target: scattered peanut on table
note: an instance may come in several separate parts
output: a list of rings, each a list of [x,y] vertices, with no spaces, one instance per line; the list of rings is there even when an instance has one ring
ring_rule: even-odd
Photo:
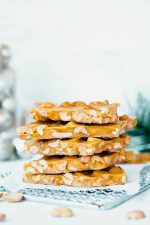
[[[16,202],[20,202],[23,198],[23,195],[21,193],[13,192],[7,192],[9,193],[4,193],[2,196],[3,199],[8,202],[14,202],[12,203]]]
[[[51,216],[56,217],[72,217],[73,215],[73,211],[71,209],[67,208],[54,208],[51,212]]]
[[[5,220],[6,216],[5,214],[1,213],[0,214],[0,222],[3,222]]]
[[[140,210],[134,210],[132,211],[127,213],[126,218],[130,220],[136,220],[145,218],[146,216],[144,212]]]

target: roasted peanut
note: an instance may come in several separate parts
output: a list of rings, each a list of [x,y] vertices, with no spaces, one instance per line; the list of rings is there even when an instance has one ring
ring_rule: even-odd
[[[67,208],[54,208],[51,212],[51,216],[56,217],[72,217],[73,215],[73,211],[71,209]]]
[[[23,195],[20,193],[11,192],[3,194],[2,198],[6,201],[9,202],[14,202],[12,203],[16,202],[20,202],[23,198]]]
[[[1,213],[0,214],[0,222],[3,222],[5,220],[6,216],[5,214]]]
[[[134,210],[132,211],[127,213],[126,218],[130,220],[136,220],[145,218],[145,216],[146,216],[144,212],[140,210]]]

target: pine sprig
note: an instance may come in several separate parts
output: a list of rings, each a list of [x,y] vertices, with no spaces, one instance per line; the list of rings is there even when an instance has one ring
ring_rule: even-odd
[[[137,96],[136,107],[134,113],[137,119],[137,127],[141,128],[142,129],[147,133],[147,132],[150,133],[150,99],[147,99],[147,98],[143,96],[143,94],[139,92]]]
[[[130,146],[130,147],[134,147],[135,150],[142,152],[146,151],[149,152],[150,150],[150,99],[146,98],[140,91],[137,95],[136,103],[135,108],[132,107],[129,101],[128,100],[128,105],[130,109],[131,114],[136,116],[137,122],[137,126],[133,129],[127,132],[128,134],[132,136],[132,140]]]

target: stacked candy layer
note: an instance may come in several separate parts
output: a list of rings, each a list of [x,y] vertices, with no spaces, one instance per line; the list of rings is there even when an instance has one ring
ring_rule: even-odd
[[[31,161],[24,164],[24,174],[23,181],[31,183],[44,184],[65,185],[83,187],[91,187],[113,185],[118,184],[122,184],[126,182],[126,172],[120,167],[114,165],[116,164],[131,160],[135,157],[133,151],[126,151],[125,148],[130,142],[130,137],[124,134],[127,129],[130,129],[136,125],[136,118],[130,118],[126,115],[118,116],[117,112],[118,104],[111,104],[107,101],[103,102],[92,102],[88,104],[81,102],[65,102],[60,105],[55,105],[51,103],[38,103],[31,109],[30,113],[35,121],[26,126],[20,127],[18,129],[18,134],[21,139],[24,139],[24,150],[28,151],[34,154],[39,154],[43,155],[40,159]]]

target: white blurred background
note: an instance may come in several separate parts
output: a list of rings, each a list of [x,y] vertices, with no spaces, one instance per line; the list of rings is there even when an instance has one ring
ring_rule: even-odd
[[[150,0],[128,0],[124,1],[116,0],[75,0],[0,0],[0,43],[5,43],[11,46],[13,53],[12,67],[17,71],[18,81],[18,85],[17,94],[20,108],[26,108],[35,101],[43,101],[48,100],[56,102],[60,102],[66,100],[87,100],[109,99],[112,101],[121,101],[123,107],[126,111],[126,96],[133,104],[137,91],[141,91],[146,95],[150,95]]]

